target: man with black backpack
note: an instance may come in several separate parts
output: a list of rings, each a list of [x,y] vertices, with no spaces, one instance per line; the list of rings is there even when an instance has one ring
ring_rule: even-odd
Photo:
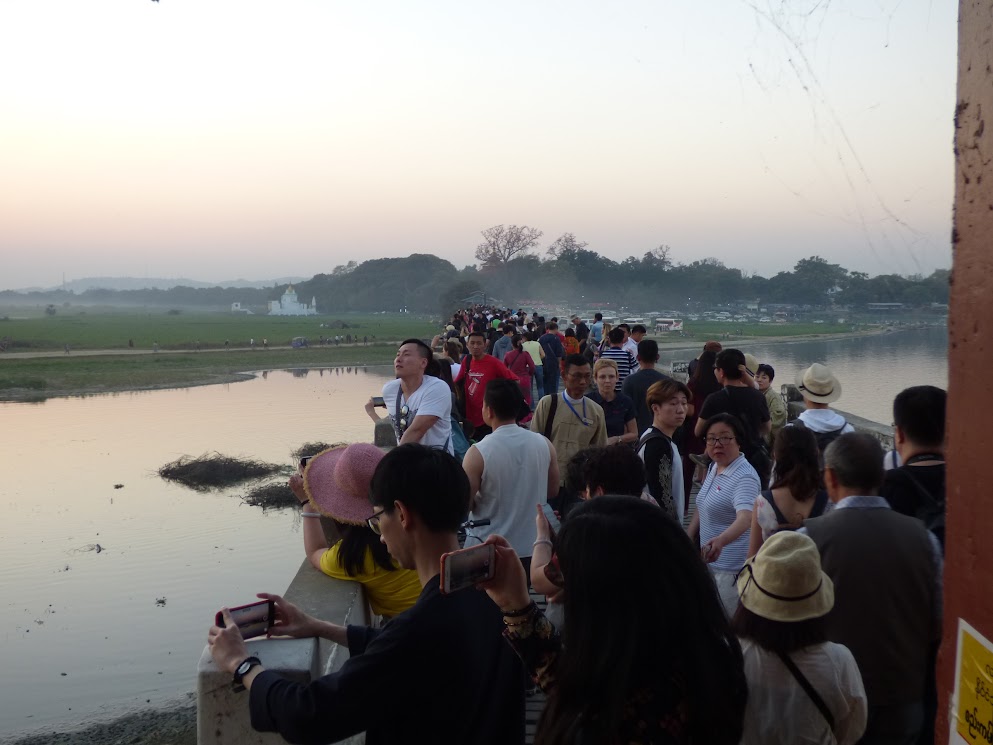
[[[854,428],[839,414],[830,408],[830,403],[840,399],[842,391],[841,384],[827,366],[819,363],[814,363],[798,374],[795,381],[798,390],[803,397],[805,409],[793,424],[806,427],[814,433],[822,457],[828,445],[843,434],[853,432]]]
[[[765,396],[746,379],[743,372],[746,363],[744,354],[738,349],[724,349],[717,355],[714,365],[714,374],[723,388],[709,395],[702,405],[694,432],[697,437],[702,437],[706,430],[706,423],[709,418],[721,413],[728,413],[737,417],[744,425],[748,441],[739,443],[742,452],[757,473],[763,489],[767,487],[771,469],[771,461],[764,438],[771,430],[771,419]]]

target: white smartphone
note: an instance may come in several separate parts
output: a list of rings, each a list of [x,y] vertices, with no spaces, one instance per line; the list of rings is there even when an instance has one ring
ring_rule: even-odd
[[[445,594],[450,594],[493,578],[495,571],[495,547],[491,544],[482,544],[475,546],[443,554],[441,558],[441,591]]]

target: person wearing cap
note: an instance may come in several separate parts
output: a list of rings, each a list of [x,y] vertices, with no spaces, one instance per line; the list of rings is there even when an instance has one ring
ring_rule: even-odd
[[[849,647],[858,664],[869,701],[868,727],[861,743],[915,743],[934,734],[922,730],[925,719],[924,701],[933,669],[933,653],[941,638],[943,561],[939,541],[918,519],[897,513],[879,493],[884,478],[882,446],[869,433],[848,433],[836,438],[824,452],[824,482],[834,509],[820,517],[806,520],[801,530],[811,537],[820,551],[823,569],[835,584],[835,605],[827,620],[827,638]]]
[[[794,745],[798,743],[831,743],[854,745],[866,730],[867,700],[859,668],[850,650],[841,644],[828,641],[826,617],[834,604],[834,584],[821,568],[820,555],[812,539],[793,531],[774,534],[743,568],[737,579],[740,602],[731,624],[741,643],[749,694],[745,712],[742,745]]]
[[[806,427],[814,432],[821,452],[835,439],[844,434],[854,432],[854,428],[839,414],[830,408],[831,403],[841,398],[842,390],[840,382],[826,365],[814,363],[797,374],[795,380],[796,386],[803,398],[805,409],[794,423]]]
[[[453,453],[451,422],[452,404],[451,388],[436,376],[438,365],[430,347],[419,339],[408,339],[401,343],[395,358],[394,367],[397,377],[383,385],[382,396],[399,444],[420,443],[426,446],[440,448]],[[366,402],[365,411],[375,423],[381,421],[375,411],[375,402],[371,398]]]
[[[401,567],[415,571],[423,588],[415,605],[380,628],[358,625],[343,626],[314,618],[279,596],[259,594],[275,603],[274,635],[327,640],[348,648],[348,657],[340,669],[306,683],[290,680],[266,667],[266,648],[259,644],[257,657],[250,657],[238,627],[224,608],[226,627],[211,627],[207,643],[219,669],[235,674],[235,682],[249,691],[246,700],[254,730],[279,733],[286,741],[298,743],[332,743],[365,732],[367,743],[472,743],[476,745],[504,745],[524,742],[524,671],[520,660],[503,637],[503,613],[482,593],[470,588],[445,595],[441,592],[439,567],[442,555],[459,550],[457,531],[469,508],[469,480],[459,464],[450,454],[417,444],[404,444],[387,453],[375,468],[370,485],[366,521]]]
[[[385,453],[379,448],[367,443],[357,443],[348,446],[328,449],[311,458],[301,473],[292,475],[288,483],[302,506],[304,546],[308,560],[315,568],[333,578],[358,582],[363,585],[373,613],[389,619],[413,606],[422,590],[416,572],[399,567],[377,535],[365,523],[369,513],[368,494],[373,472]],[[332,519],[341,538],[330,548],[320,520],[322,516]]]

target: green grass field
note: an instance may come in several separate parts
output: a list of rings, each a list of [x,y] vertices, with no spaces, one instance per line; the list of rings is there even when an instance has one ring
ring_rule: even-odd
[[[258,347],[267,338],[270,346],[287,346],[295,336],[305,336],[315,344],[321,335],[328,336],[351,334],[360,338],[368,335],[370,342],[401,339],[410,336],[429,337],[437,332],[437,325],[425,317],[399,314],[348,314],[306,317],[278,317],[226,313],[187,312],[171,315],[164,309],[127,311],[103,309],[76,310],[59,308],[55,316],[46,316],[41,309],[0,308],[0,340],[9,337],[9,351],[40,351],[61,349],[68,343],[73,350],[102,349],[127,349],[132,340],[136,349],[151,349],[156,342],[163,349],[193,349],[197,340],[203,348],[224,348],[226,340],[231,348],[247,347],[253,337]],[[320,323],[333,324],[334,328],[321,328]],[[339,328],[338,321],[348,324],[348,328]]]

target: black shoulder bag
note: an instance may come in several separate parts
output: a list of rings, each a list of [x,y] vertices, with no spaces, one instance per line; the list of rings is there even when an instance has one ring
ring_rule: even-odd
[[[834,717],[824,701],[810,682],[790,657],[789,655],[783,652],[779,652],[778,655],[784,664],[811,699],[821,713],[833,732],[835,725]]]

